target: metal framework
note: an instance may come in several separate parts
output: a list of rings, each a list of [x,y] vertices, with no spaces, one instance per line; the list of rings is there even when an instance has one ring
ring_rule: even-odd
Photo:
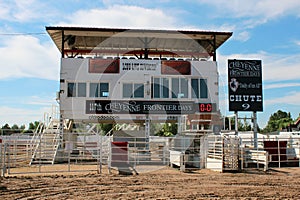
[[[69,27],[45,27],[48,33],[61,53],[61,57],[76,55],[97,54],[109,54],[130,55],[142,58],[147,59],[149,55],[160,56],[189,56],[199,58],[205,58],[213,56],[213,60],[216,61],[216,50],[228,39],[232,36],[232,32],[197,31],[173,30],[156,30],[134,29],[101,28]]]

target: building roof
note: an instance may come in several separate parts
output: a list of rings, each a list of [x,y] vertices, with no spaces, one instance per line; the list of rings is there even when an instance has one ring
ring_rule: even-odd
[[[195,31],[158,30],[144,29],[132,29],[110,28],[98,28],[76,27],[52,27],[48,26],[46,30],[63,56],[71,53],[74,54],[89,54],[93,53],[97,54],[101,53],[106,54],[131,55],[147,54],[148,55],[170,55],[185,56],[206,57],[215,56],[215,51],[228,39],[232,36],[232,32]]]

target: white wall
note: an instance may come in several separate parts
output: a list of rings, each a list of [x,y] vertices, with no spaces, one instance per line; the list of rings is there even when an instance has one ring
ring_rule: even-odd
[[[217,110],[219,109],[218,80],[218,74],[216,62],[206,61],[189,61],[191,64],[191,75],[161,75],[161,60],[142,60],[120,59],[120,73],[116,74],[90,73],[88,72],[89,62],[89,58],[62,58],[61,62],[60,87],[63,92],[61,92],[60,97],[61,112],[65,118],[81,120],[88,120],[90,115],[85,114],[86,100],[92,100],[96,99],[103,100],[124,100],[122,97],[122,84],[125,82],[144,83],[145,94],[143,99],[135,99],[138,100],[147,100],[152,101],[150,94],[146,93],[147,89],[151,91],[151,77],[160,77],[164,76],[169,77],[202,78],[207,79],[208,91],[209,97],[206,99],[192,99],[190,89],[189,90],[189,98],[175,99],[170,98],[168,99],[154,99],[157,101],[175,101],[173,100],[193,101],[197,103],[217,103]],[[109,97],[99,98],[89,98],[89,82],[109,82]],[[67,97],[67,82],[87,82],[87,97]],[[156,66],[155,70],[122,70],[122,64],[128,62],[140,64],[141,63],[152,64]],[[131,118],[131,116],[122,115],[121,117]]]

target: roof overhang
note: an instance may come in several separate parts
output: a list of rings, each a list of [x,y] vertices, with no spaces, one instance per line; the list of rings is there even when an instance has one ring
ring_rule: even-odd
[[[97,28],[75,27],[46,27],[46,30],[62,54],[62,57],[69,54],[107,54],[130,55],[135,55],[143,53],[147,53],[147,55],[170,55],[185,56],[206,57],[215,56],[216,49],[232,36],[232,32],[193,31],[189,31],[138,29]]]

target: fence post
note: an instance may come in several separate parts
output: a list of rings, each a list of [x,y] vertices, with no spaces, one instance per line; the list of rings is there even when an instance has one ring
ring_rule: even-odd
[[[98,142],[98,146],[97,144],[98,150],[98,154],[97,159],[99,159],[99,166],[98,173],[102,174],[102,159],[103,159],[102,155],[103,157],[102,153],[104,152],[103,147],[103,136],[102,134],[98,134],[99,137]]]
[[[0,144],[1,150],[0,148],[1,152],[0,151],[1,155],[1,177],[4,177],[6,172],[5,161],[6,148],[5,145],[6,147],[5,143],[3,147],[3,144]]]
[[[4,177],[4,170],[3,157],[3,153],[2,149],[3,149],[2,141],[1,140],[0,147],[0,168],[1,172],[0,177]]]
[[[278,165],[280,169],[281,167],[281,151],[280,153],[281,149],[279,140],[279,138],[277,142],[278,146],[277,144],[278,149],[277,154],[278,152],[278,159],[279,165]]]
[[[8,143],[5,143],[4,145],[4,149],[3,164],[3,178],[5,175],[6,172],[7,174],[7,168],[6,164],[10,165],[9,164],[9,156],[8,147]],[[7,162],[6,161],[6,157],[8,157]]]
[[[112,148],[111,150],[112,147],[111,142],[112,144],[112,140],[110,136],[109,137],[109,149],[108,162],[108,166],[109,174],[111,174],[111,166],[112,152]]]

